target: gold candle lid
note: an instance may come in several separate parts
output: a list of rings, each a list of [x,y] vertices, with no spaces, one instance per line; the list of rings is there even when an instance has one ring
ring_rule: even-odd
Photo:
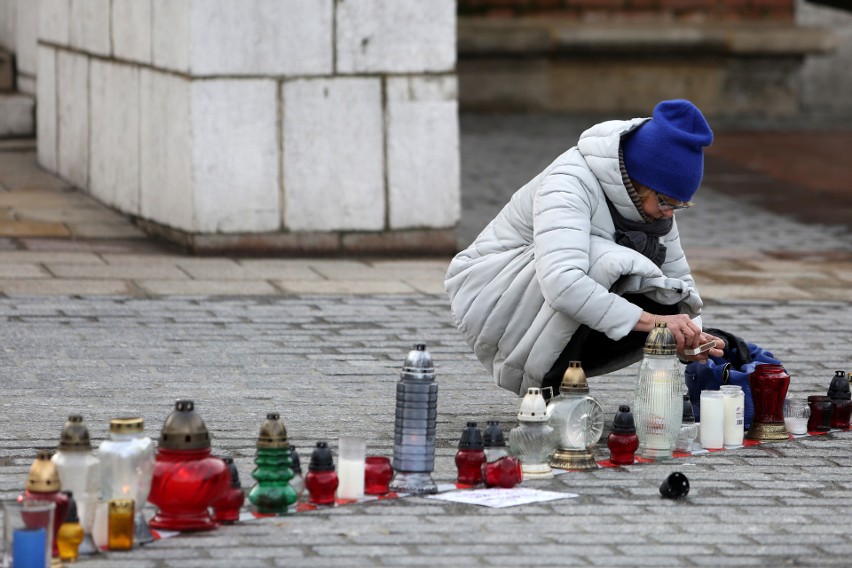
[[[60,443],[58,449],[63,452],[88,452],[92,450],[90,435],[81,415],[75,414],[69,416],[60,435]]]
[[[164,423],[159,440],[158,449],[187,450],[209,449],[211,445],[210,436],[203,419],[194,410],[194,402],[190,400],[178,400],[175,404],[175,410],[169,414]]]
[[[649,334],[644,346],[644,353],[652,355],[676,355],[676,342],[670,330],[668,330],[666,322],[657,321]]]
[[[565,372],[560,387],[560,394],[572,393],[589,394],[589,388],[586,376],[580,361],[570,361],[568,367]]]
[[[40,450],[37,454],[36,458],[31,466],[25,488],[29,491],[39,493],[53,493],[61,490],[61,485],[57,469],[51,458],[53,453],[48,450]]]
[[[120,434],[140,433],[144,431],[144,422],[142,417],[124,417],[122,418],[114,418],[110,420],[110,432]]]
[[[285,425],[277,412],[272,412],[267,414],[267,418],[261,426],[257,440],[256,448],[289,448],[289,444]]]

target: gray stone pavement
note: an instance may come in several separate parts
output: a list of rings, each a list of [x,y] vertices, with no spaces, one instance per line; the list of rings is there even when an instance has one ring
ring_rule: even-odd
[[[67,413],[83,412],[96,441],[104,438],[109,417],[134,412],[146,416],[148,433],[156,436],[176,397],[191,397],[214,436],[214,452],[235,456],[244,485],[250,486],[255,433],[267,411],[280,411],[305,463],[314,442],[357,431],[367,436],[370,453],[391,455],[395,384],[401,362],[413,340],[427,340],[438,366],[439,400],[437,480],[453,481],[455,443],[466,420],[499,420],[507,429],[514,425],[518,399],[492,385],[459,337],[448,317],[446,300],[438,295],[211,299],[30,298],[0,301],[4,421],[0,441],[0,498],[11,499],[20,491],[35,448],[54,446]],[[850,547],[845,538],[852,496],[849,491],[851,433],[839,433],[659,463],[565,474],[549,481],[524,482],[526,486],[580,494],[577,499],[498,510],[413,498],[358,504],[223,527],[211,533],[163,540],[128,553],[113,553],[80,565],[128,567],[215,566],[273,566],[538,565],[541,554],[557,565],[733,565],[848,565]],[[793,378],[791,392],[801,396],[824,391],[835,369],[848,364],[848,346],[852,337],[852,306],[840,303],[731,303],[714,304],[708,312],[708,323],[737,331],[781,354]],[[635,367],[590,381],[609,421],[620,403],[631,403]],[[664,477],[676,469],[685,473],[693,484],[689,498],[680,504],[661,499],[656,490]]]
[[[436,289],[445,260],[194,259],[166,250],[137,236],[134,241],[108,231],[100,240],[10,237],[0,255],[0,361],[2,420],[0,424],[0,498],[7,501],[21,491],[36,448],[54,447],[67,414],[82,412],[96,442],[104,439],[111,415],[142,413],[149,435],[156,437],[176,398],[191,397],[214,437],[214,452],[235,456],[245,488],[250,487],[255,434],[267,411],[280,411],[305,464],[316,440],[334,442],[341,433],[363,432],[371,453],[391,455],[394,389],[399,369],[412,341],[426,341],[436,360],[440,387],[436,479],[451,482],[456,440],[467,420],[499,420],[506,430],[516,425],[517,397],[494,386],[453,327],[446,298]],[[852,546],[848,542],[852,433],[836,433],[665,462],[566,474],[549,481],[526,481],[525,486],[580,494],[574,499],[497,510],[409,497],[253,521],[203,534],[181,536],[79,564],[103,567],[203,567],[472,565],[701,566],[848,565]],[[705,323],[735,332],[774,351],[792,375],[791,394],[823,394],[835,369],[849,369],[852,338],[851,239],[842,227],[808,225],[743,204],[708,186],[702,190],[700,206],[680,217],[685,245],[707,301]],[[559,119],[463,117],[464,241],[471,239],[510,194],[571,142],[585,125]],[[54,183],[66,198],[81,199],[17,159],[6,159],[0,172],[10,224],[20,230],[21,211],[37,209],[21,196],[37,188],[43,215],[56,215],[46,183]],[[631,403],[635,366],[590,382],[609,422],[619,404]],[[677,503],[661,499],[656,488],[674,470],[685,472],[693,486],[688,500]],[[358,282],[406,282],[422,285],[386,289],[354,286]],[[279,284],[291,277],[314,285],[296,290]],[[83,199],[74,208],[99,209]],[[779,261],[778,251],[799,254]]]

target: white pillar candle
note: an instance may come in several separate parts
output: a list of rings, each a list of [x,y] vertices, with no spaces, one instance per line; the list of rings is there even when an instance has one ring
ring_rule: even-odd
[[[732,385],[723,385],[720,390],[724,396],[724,447],[735,447],[742,446],[744,434],[744,394],[740,386]]]
[[[365,480],[365,460],[349,459],[340,458],[338,461],[338,473],[339,483],[337,491],[337,496],[342,499],[358,499],[364,496]]]
[[[703,448],[708,449],[720,449],[724,447],[724,395],[719,391],[702,391],[700,397],[700,442]]]
[[[343,499],[359,499],[364,496],[366,439],[358,437],[340,437],[339,442],[338,476],[339,482],[337,493],[337,497]]]

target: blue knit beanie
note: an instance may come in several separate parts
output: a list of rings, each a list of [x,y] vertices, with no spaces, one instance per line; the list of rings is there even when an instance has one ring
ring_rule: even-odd
[[[680,201],[690,201],[696,192],[702,179],[704,166],[703,147],[711,145],[713,133],[701,112],[694,104],[686,100],[667,100],[659,103],[654,109],[652,118],[622,140],[624,164],[628,175],[633,179],[659,193]]]

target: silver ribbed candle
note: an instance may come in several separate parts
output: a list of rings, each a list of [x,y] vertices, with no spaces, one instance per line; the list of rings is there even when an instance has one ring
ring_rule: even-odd
[[[423,343],[416,343],[404,363],[396,391],[395,435],[394,440],[393,467],[396,472],[390,486],[392,491],[414,494],[437,493],[437,487],[431,476],[434,466],[438,384],[435,381],[435,373],[431,355]]]

